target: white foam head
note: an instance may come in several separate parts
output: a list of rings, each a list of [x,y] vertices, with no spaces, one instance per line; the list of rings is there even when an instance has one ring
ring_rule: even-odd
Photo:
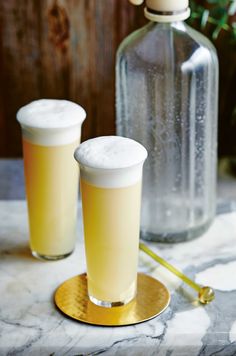
[[[85,180],[89,183],[96,186],[111,188],[122,187],[128,186],[137,183],[142,177],[142,170],[143,164],[147,156],[147,151],[142,145],[132,139],[116,136],[103,136],[92,139],[85,142],[80,145],[75,152],[75,159],[79,162],[81,171],[81,178]]]
[[[79,138],[80,140],[81,126],[86,116],[85,110],[77,104],[66,100],[46,99],[43,99],[34,101],[23,107],[17,112],[17,119],[22,127],[23,133],[23,137],[33,143],[41,145],[49,146],[67,144],[73,142]]]

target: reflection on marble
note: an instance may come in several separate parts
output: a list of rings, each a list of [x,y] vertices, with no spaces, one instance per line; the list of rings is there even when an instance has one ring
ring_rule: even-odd
[[[233,324],[231,329],[230,332],[229,338],[231,343],[236,342],[236,320]]]
[[[236,261],[235,261],[224,264],[219,264],[204,271],[196,275],[196,281],[197,283],[207,285],[205,284],[210,282],[212,287],[219,290],[224,291],[229,291],[236,290],[236,278],[235,274],[236,270]]]
[[[159,279],[171,289],[172,299],[170,306],[161,316],[139,325],[127,327],[112,328],[94,327],[65,318],[55,307],[53,301],[53,294],[58,285],[70,277],[85,271],[85,261],[82,238],[82,224],[79,218],[79,235],[76,250],[69,258],[56,262],[41,262],[32,257],[27,246],[27,219],[25,201],[0,201],[0,293],[1,297],[0,312],[0,355],[92,355],[135,355],[198,356],[222,355],[227,356],[236,355],[236,213],[218,216],[210,230],[202,237],[193,241],[176,245],[149,244],[154,250],[200,283],[209,284],[216,288],[216,301],[209,305],[203,307],[196,302],[196,294],[142,252],[140,252],[139,269]]]

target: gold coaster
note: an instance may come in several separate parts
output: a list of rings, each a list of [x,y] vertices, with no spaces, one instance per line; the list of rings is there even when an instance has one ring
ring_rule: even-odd
[[[55,295],[55,302],[57,306],[63,313],[72,318],[85,323],[104,326],[120,326],[136,324],[146,321],[155,317],[163,312],[168,307],[170,300],[170,294],[166,287],[159,281],[145,274],[138,274],[137,297],[129,303],[123,306],[109,308],[97,306],[90,301],[87,292],[87,279],[86,274],[81,274],[66,281],[57,288]]]

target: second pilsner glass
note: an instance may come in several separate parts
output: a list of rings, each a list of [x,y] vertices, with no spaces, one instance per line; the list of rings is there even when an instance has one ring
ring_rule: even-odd
[[[85,111],[78,105],[72,102],[61,100],[53,100],[45,99],[35,101],[20,109],[17,114],[17,118],[20,123],[22,128],[24,161],[29,221],[30,239],[30,247],[34,256],[42,259],[51,260],[55,260],[63,258],[71,254],[75,246],[76,238],[76,230],[79,170],[73,158],[73,152],[80,142],[81,131],[81,127],[86,115]]]

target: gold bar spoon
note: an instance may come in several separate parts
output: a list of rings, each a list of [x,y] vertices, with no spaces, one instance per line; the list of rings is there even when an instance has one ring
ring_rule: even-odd
[[[185,283],[198,292],[198,300],[203,304],[208,304],[214,300],[215,299],[215,295],[214,290],[210,287],[206,286],[202,286],[196,283],[189,278],[169,263],[155,253],[150,249],[143,243],[140,243],[139,246],[140,250],[141,250],[156,261],[178,277],[185,282]]]

